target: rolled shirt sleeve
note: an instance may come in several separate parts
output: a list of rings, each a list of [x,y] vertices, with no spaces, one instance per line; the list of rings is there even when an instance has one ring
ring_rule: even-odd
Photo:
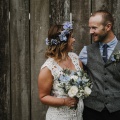
[[[79,55],[79,58],[85,66],[87,63],[87,46],[84,46]]]

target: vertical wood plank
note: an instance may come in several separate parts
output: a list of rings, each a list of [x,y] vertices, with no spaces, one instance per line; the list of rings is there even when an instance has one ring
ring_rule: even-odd
[[[29,47],[30,43],[29,42],[29,0],[11,0],[10,3],[10,10],[11,14],[10,25],[10,35],[11,53],[11,98],[12,116],[11,120],[30,120],[30,62],[29,57],[30,59]]]
[[[49,14],[50,12],[50,25],[62,23],[65,21],[69,21],[70,19],[70,0],[50,0],[49,4],[50,2],[50,7],[49,12],[50,10]]]
[[[112,13],[113,16],[115,21],[114,26],[114,32],[118,39],[120,39],[120,26],[119,28],[120,24],[120,8],[119,10],[120,6],[120,1],[118,0],[92,0],[92,10],[93,12],[97,10],[104,9],[102,10],[107,10],[111,13]]]
[[[75,51],[78,55],[81,49],[82,49],[84,45],[86,45],[90,44],[91,40],[89,33],[88,24],[89,17],[91,13],[91,1],[89,0],[75,0],[77,1],[71,0],[72,4],[71,2],[72,6],[73,21],[74,29],[74,36],[76,40],[75,48],[74,52]]]
[[[49,0],[31,0],[30,7],[31,5],[30,10],[31,14],[30,27],[31,50],[31,120],[44,120],[45,118],[45,117],[47,106],[43,105],[40,101],[38,97],[38,75],[40,71],[40,68],[43,63],[45,60],[44,54],[45,52],[46,47],[45,42],[45,38],[47,37],[49,26]]]
[[[8,18],[9,14],[9,0],[1,0],[0,3],[0,120],[10,120],[10,60],[9,53],[10,55],[9,50],[9,16]]]

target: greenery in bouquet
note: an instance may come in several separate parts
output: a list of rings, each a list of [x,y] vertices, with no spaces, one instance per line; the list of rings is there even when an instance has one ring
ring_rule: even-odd
[[[91,94],[92,82],[89,77],[87,73],[85,72],[83,71],[85,70],[76,71],[72,71],[68,69],[64,69],[62,72],[62,73],[59,78],[59,87],[62,88],[65,94],[70,97],[74,97],[84,99],[84,98],[89,96]]]

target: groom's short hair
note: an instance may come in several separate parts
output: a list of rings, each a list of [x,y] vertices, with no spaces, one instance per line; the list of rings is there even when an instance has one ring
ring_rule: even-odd
[[[109,21],[112,25],[112,29],[113,29],[114,21],[114,19],[111,13],[106,10],[97,10],[99,11],[94,11],[96,12],[92,13],[91,17],[99,14],[100,15],[102,16],[103,20],[103,24],[106,25]]]

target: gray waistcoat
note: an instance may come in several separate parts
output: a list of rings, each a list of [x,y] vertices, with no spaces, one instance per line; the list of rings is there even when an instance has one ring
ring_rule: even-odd
[[[92,93],[88,98],[84,99],[84,102],[85,106],[89,107],[98,111],[102,111],[105,106],[107,107],[107,108],[110,112],[114,112],[118,110],[120,110],[120,61],[114,64],[110,57],[106,64],[104,62],[101,56],[98,43],[93,43],[87,47],[88,58],[88,62],[86,66],[87,66],[88,72],[89,73],[92,80],[93,80],[93,84]],[[120,50],[120,42],[118,42],[117,47],[116,45],[115,49],[112,54],[117,50]]]

